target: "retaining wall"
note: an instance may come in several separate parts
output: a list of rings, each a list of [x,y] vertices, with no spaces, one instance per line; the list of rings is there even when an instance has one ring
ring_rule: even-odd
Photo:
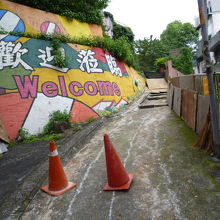
[[[15,140],[18,134],[20,128],[25,128],[32,134],[36,134],[42,132],[44,125],[48,122],[50,113],[57,110],[63,111],[65,110],[70,113],[72,122],[80,122],[85,121],[92,117],[95,118],[99,117],[106,108],[117,108],[128,103],[130,97],[134,96],[145,88],[145,80],[133,69],[100,48],[86,46],[73,44],[62,44],[62,52],[66,58],[67,64],[64,69],[53,65],[53,59],[51,42],[47,41],[6,35],[0,35],[0,134],[0,139],[7,141]],[[48,33],[52,33],[57,32],[74,36],[78,36],[95,35],[102,36],[102,30],[100,26],[83,23],[75,20],[70,22],[61,16],[2,0],[0,3],[0,24],[6,31],[25,31],[35,33],[43,32]]]

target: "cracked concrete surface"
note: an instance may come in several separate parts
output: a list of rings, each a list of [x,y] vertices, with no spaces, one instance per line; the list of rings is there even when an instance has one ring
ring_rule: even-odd
[[[212,175],[212,172],[215,167],[215,176],[219,171],[219,162],[213,160],[206,154],[192,147],[195,140],[196,136],[167,106],[163,107],[147,109],[138,109],[138,101],[127,109],[121,114],[113,118],[109,122],[96,132],[95,136],[71,159],[67,163],[64,168],[69,180],[77,183],[77,187],[70,191],[59,197],[52,197],[44,193],[39,190],[20,219],[27,220],[58,220],[62,219],[69,220],[186,220],[210,220],[220,219],[219,211],[220,195],[220,189],[217,177]],[[115,147],[128,172],[136,174],[131,187],[128,191],[107,192],[101,190],[107,181],[106,177],[105,160],[103,138],[104,133],[108,133]]]

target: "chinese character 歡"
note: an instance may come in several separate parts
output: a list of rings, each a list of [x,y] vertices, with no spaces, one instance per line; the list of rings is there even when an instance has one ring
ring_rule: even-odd
[[[22,44],[19,42],[15,44],[11,42],[0,41],[0,69],[1,71],[4,67],[8,67],[15,68],[20,64],[27,70],[33,70],[33,68],[26,63],[21,59],[21,56],[27,53],[29,51],[25,48],[22,49]]]

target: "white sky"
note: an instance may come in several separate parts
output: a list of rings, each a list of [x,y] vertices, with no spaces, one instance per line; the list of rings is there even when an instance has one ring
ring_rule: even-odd
[[[136,40],[140,39],[148,38],[152,35],[158,39],[163,30],[165,30],[167,25],[175,20],[179,20],[184,23],[189,22],[194,25],[194,19],[198,14],[198,9],[197,0],[134,0],[111,0],[108,7],[104,10],[113,14],[115,21],[116,21],[129,27],[133,30]]]

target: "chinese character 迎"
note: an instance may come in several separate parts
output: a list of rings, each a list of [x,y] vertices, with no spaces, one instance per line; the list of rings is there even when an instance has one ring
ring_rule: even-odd
[[[80,63],[80,67],[79,67],[81,71],[91,73],[103,73],[103,70],[99,68],[96,67],[98,67],[98,63],[97,59],[94,58],[95,52],[90,50],[80,50],[79,54],[77,55],[82,59],[78,59],[76,60]]]
[[[46,67],[57,70],[61,72],[65,72],[65,73],[70,69],[66,68],[61,68],[53,65],[49,63],[49,62],[53,61],[54,57],[51,53],[51,51],[54,49],[51,47],[46,47],[46,50],[38,49],[38,51],[42,54],[37,57],[41,59],[42,59],[43,62],[40,63],[41,66]],[[60,48],[62,55],[65,56],[65,52],[63,48]]]
[[[15,44],[11,42],[0,41],[0,69],[1,71],[4,67],[8,67],[15,68],[20,64],[27,70],[33,70],[33,68],[26,63],[21,59],[21,56],[27,53],[29,51],[25,48],[22,49],[22,44],[19,42]]]
[[[106,59],[110,70],[113,75],[122,76],[122,72],[120,68],[117,66],[116,59],[110,55],[105,54]]]

